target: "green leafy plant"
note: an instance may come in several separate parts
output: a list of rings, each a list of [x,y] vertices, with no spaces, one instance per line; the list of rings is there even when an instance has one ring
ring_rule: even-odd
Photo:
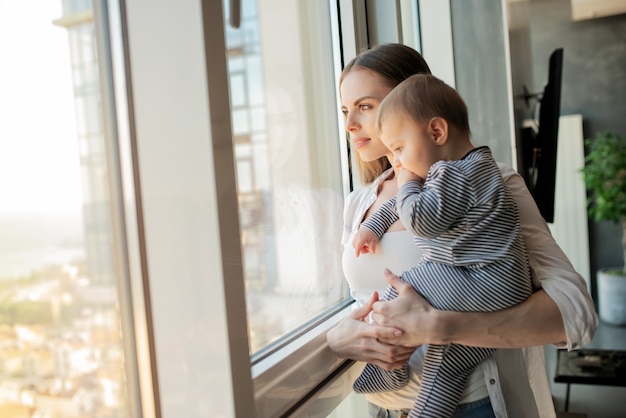
[[[596,134],[594,138],[584,140],[588,151],[585,160],[585,166],[581,169],[586,187],[590,193],[588,199],[588,213],[590,218],[596,221],[605,220],[621,223],[623,230],[622,241],[623,261],[626,261],[626,137],[609,131],[603,131]],[[622,272],[626,277],[626,262]]]

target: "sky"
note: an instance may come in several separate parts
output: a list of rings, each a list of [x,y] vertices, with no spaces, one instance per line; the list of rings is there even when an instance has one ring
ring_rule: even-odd
[[[61,17],[61,0],[0,0],[0,279],[22,276],[49,263],[69,262],[80,251],[82,236],[82,192],[68,35],[66,29],[52,24],[53,20]]]
[[[61,0],[0,0],[0,216],[9,213],[78,213],[82,203],[78,146],[76,134],[68,35],[65,28],[53,25],[52,21],[62,15]]]

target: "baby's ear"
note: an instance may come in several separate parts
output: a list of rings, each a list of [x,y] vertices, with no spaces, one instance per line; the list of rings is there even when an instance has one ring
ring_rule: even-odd
[[[440,117],[433,117],[429,123],[429,132],[434,141],[438,145],[442,145],[446,143],[448,136],[448,123],[444,118]]]

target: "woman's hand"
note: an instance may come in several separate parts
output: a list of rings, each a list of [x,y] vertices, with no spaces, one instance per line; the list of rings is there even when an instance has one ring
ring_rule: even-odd
[[[372,305],[378,300],[378,294],[375,292],[366,305],[353,311],[350,316],[344,319],[328,332],[327,339],[330,349],[340,357],[374,364],[386,370],[398,369],[408,361],[417,346],[409,347],[391,345],[380,341],[393,337],[394,333],[402,333],[396,329],[368,323],[367,318],[372,309]]]
[[[446,324],[441,321],[441,312],[436,309],[409,284],[403,281],[396,275],[387,269],[384,273],[387,283],[397,289],[398,295],[395,299],[388,301],[379,301],[374,303],[372,308],[374,313],[372,315],[373,320],[381,326],[396,328],[404,332],[398,332],[388,337],[383,337],[379,340],[390,344],[413,347],[428,343],[445,344],[447,332],[444,328]]]

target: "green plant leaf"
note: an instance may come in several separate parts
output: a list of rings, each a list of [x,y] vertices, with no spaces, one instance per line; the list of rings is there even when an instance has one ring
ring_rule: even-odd
[[[588,152],[585,158],[585,166],[581,169],[586,187],[589,191],[588,210],[589,216],[596,221],[604,220],[619,222],[626,217],[626,137],[609,131],[603,131],[596,134],[594,138],[585,140]]]

